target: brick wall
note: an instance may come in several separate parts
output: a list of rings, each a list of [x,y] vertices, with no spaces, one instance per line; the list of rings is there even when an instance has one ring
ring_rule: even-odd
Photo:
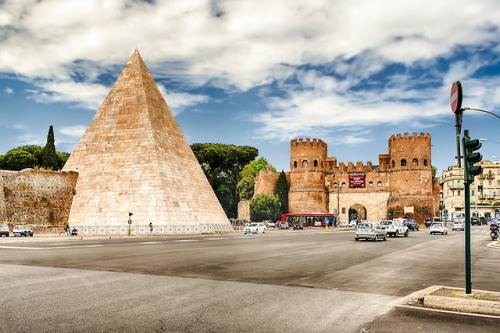
[[[11,225],[18,224],[28,224],[36,227],[35,232],[42,232],[45,230],[52,230],[54,226],[61,226],[67,223],[75,188],[78,173],[74,172],[60,172],[40,170],[26,169],[18,172],[12,171],[0,171],[0,220]]]

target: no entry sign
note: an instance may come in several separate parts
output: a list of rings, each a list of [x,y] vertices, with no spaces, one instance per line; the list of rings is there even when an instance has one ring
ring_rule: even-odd
[[[456,81],[458,82],[453,83],[451,89],[450,98],[451,108],[454,113],[460,112],[461,111],[462,99],[462,89],[460,81]]]

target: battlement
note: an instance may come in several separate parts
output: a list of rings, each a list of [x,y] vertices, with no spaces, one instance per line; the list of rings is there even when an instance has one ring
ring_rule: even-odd
[[[308,145],[312,147],[319,147],[326,148],[327,144],[323,141],[321,139],[313,138],[299,138],[291,140],[291,144],[292,148],[294,146],[302,145],[301,146],[305,145],[307,146]]]
[[[403,136],[400,134],[396,134],[391,136],[389,140],[390,142],[395,140],[406,139],[414,139],[412,140],[421,139],[427,139],[425,140],[431,139],[431,135],[432,134],[420,132],[422,133],[413,132],[411,136],[409,133],[404,133]]]
[[[344,171],[342,172],[355,171],[364,172],[371,171],[378,167],[379,166],[374,166],[372,162],[367,160],[366,165],[362,162],[361,161],[357,161],[355,165],[353,162],[348,162],[347,165],[343,162],[339,162],[338,167],[334,167],[333,170],[336,171]]]

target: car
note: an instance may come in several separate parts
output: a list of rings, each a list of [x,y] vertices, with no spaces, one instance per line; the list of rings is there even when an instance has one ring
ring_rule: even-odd
[[[405,222],[403,222],[408,228],[409,229],[413,231],[419,231],[419,224],[417,223],[413,220],[405,220]]]
[[[474,224],[480,225],[482,224],[481,220],[477,217],[471,217],[470,220],[471,225],[476,225]]]
[[[361,222],[358,226],[355,233],[355,241],[358,241],[360,239],[367,239],[365,240],[371,239],[375,241],[382,240],[386,241],[386,232],[379,223],[365,222]]]
[[[9,237],[9,229],[8,225],[4,223],[0,223],[0,237],[3,236]]]
[[[448,229],[445,224],[446,223],[440,222],[435,222],[431,225],[430,230],[430,235],[438,233],[445,235],[448,234]]]
[[[27,237],[28,236],[33,237],[33,231],[30,226],[26,225],[15,225],[13,229],[13,233],[14,237],[19,236],[23,236]]]
[[[279,226],[279,229],[289,229],[289,225],[288,222],[281,222]]]
[[[455,221],[454,223],[453,221],[452,229],[453,231],[458,230],[463,230],[461,231],[465,230],[465,226],[464,222],[459,221]]]
[[[273,228],[275,227],[275,223],[270,220],[265,220],[261,222],[264,223],[268,228],[273,227]]]
[[[441,222],[441,219],[438,217],[427,217],[429,218],[425,218],[424,223],[427,228],[431,226],[434,222]]]
[[[385,230],[388,236],[392,237],[396,237],[401,235],[407,237],[408,237],[409,233],[409,230],[407,226],[400,220],[384,220],[380,222],[381,227]]]
[[[293,230],[302,230],[304,229],[303,224],[302,222],[297,222],[293,224]]]
[[[261,233],[265,233],[267,228],[266,228],[265,224],[260,222],[255,222],[257,223],[250,223],[243,229],[244,234],[250,233],[255,234]]]

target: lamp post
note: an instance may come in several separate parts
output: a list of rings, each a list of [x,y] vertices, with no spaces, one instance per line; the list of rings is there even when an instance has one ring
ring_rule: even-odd
[[[337,186],[337,225],[340,226],[340,194],[341,188],[338,183]]]

